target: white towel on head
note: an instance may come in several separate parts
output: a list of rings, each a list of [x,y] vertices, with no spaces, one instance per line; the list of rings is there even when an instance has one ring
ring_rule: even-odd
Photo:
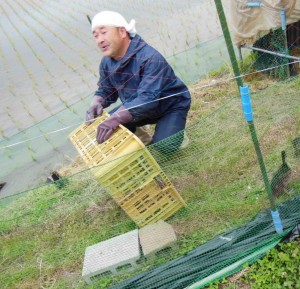
[[[105,26],[124,27],[131,37],[133,37],[136,35],[135,20],[133,19],[128,23],[122,15],[116,12],[110,11],[102,11],[94,16],[92,20],[92,32],[96,27]]]

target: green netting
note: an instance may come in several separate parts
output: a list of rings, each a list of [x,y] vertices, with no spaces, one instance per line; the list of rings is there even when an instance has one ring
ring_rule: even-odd
[[[225,233],[217,237],[185,255],[166,264],[147,272],[136,276],[111,288],[191,288],[202,288],[213,282],[216,279],[221,279],[241,269],[245,263],[251,264],[264,255],[265,251],[276,245],[282,236],[274,233],[274,229],[270,215],[270,210],[266,210],[242,227]],[[282,216],[286,234],[294,228],[299,222],[299,197],[295,197],[280,206],[280,212]],[[218,271],[222,271],[217,275]],[[242,260],[242,262],[237,261]]]
[[[299,78],[283,77],[281,83],[272,74],[259,73],[258,68],[274,71],[274,66],[287,67],[285,60],[274,63],[272,59],[264,62],[255,54],[245,57],[240,65],[244,82],[249,84],[252,100],[255,127],[277,208],[283,221],[284,231],[281,235],[277,234],[271,218],[270,205],[249,130],[249,125],[244,119],[239,96],[219,24],[214,1],[163,1],[155,4],[145,1],[122,3],[118,1],[72,1],[25,1],[2,1],[0,5],[2,14],[0,30],[1,39],[7,39],[0,43],[3,83],[1,105],[0,181],[2,188],[0,192],[0,288],[137,288],[199,288],[239,270],[245,262],[252,263],[274,245],[299,222],[299,127],[300,123]],[[139,33],[166,56],[178,75],[188,83],[192,96],[192,103],[186,130],[170,138],[97,167],[90,168],[78,157],[78,153],[68,138],[69,133],[81,124],[97,80],[97,68],[101,57],[92,40],[86,15],[94,15],[100,8],[118,11],[139,21]],[[86,248],[140,228],[110,193],[121,186],[136,187],[154,181],[162,190],[168,183],[165,176],[187,204],[166,219],[177,235],[176,247],[169,250],[163,250],[148,258],[142,254],[135,268],[119,268],[118,274],[94,274],[91,285],[87,285],[82,277],[83,263]],[[94,170],[122,166],[129,171],[126,161],[150,152],[159,165],[147,176],[123,177],[122,182],[107,185],[98,181],[94,175]],[[63,176],[57,183],[45,184],[46,178],[52,170],[56,170]],[[189,140],[186,147],[173,152],[172,145],[181,141],[184,134]],[[276,34],[271,34],[264,49],[273,49],[270,43],[281,44]],[[293,49],[298,44],[294,40]]]
[[[191,124],[185,129],[190,141],[187,147],[173,154],[164,154],[154,146],[148,147],[164,171],[186,202],[187,206],[168,219],[178,234],[178,248],[152,260],[144,260],[133,274],[155,267],[165,262],[168,269],[169,261],[185,254],[196,254],[190,252],[208,241],[215,236],[221,234],[227,238],[232,233],[232,229],[245,223],[262,210],[270,206],[263,184],[247,125],[241,112],[239,97],[233,97],[208,116],[197,122]],[[53,288],[67,288],[85,286],[80,277],[85,248],[97,243],[130,231],[137,227],[108,194],[112,187],[102,188],[88,169],[70,177],[63,179],[61,184],[46,186],[7,198],[1,200],[1,219],[3,271],[2,286],[20,286],[25,278],[29,288],[52,283]],[[299,119],[299,106],[295,100],[298,78],[293,81],[274,85],[265,90],[252,94],[257,128],[267,166],[271,177],[281,165],[281,149],[286,150],[287,161],[293,172],[293,177],[283,188],[277,203],[298,194],[299,182],[297,175],[298,167],[298,157],[291,142],[297,134]],[[276,233],[270,217],[270,210],[261,213],[266,219],[263,224],[254,222],[255,227],[252,231],[241,227],[245,247],[239,247],[241,251],[227,251],[233,258],[227,263],[222,263],[223,267],[212,268],[208,266],[206,275],[200,275],[201,270],[197,270],[188,278],[191,266],[187,263],[182,264],[183,276],[170,274],[169,285],[180,283],[188,285],[229,265],[259,249],[255,246],[245,245],[252,240],[260,240],[259,244],[266,245],[264,241],[276,239]],[[92,279],[96,288],[105,288],[127,277],[129,272],[115,276],[100,276]],[[287,221],[290,215],[280,209],[286,232],[297,222],[297,218],[291,222]],[[286,210],[290,212],[298,212],[297,197],[288,201]],[[220,264],[219,254],[212,254],[211,262]],[[158,288],[152,277],[152,288]],[[149,283],[144,286],[139,288],[149,288]],[[223,142],[215,141],[221,137]],[[61,276],[58,272],[65,272]],[[204,247],[209,248],[210,243]],[[172,141],[176,141],[177,135]]]
[[[254,58],[251,65],[255,70],[259,70],[266,74],[278,79],[286,79],[291,76],[298,75],[299,71],[299,21],[287,25],[286,29],[282,31],[282,27],[274,28],[270,29],[270,32],[260,38],[252,45],[252,51]],[[278,12],[273,12],[279,16]],[[246,46],[247,49],[251,48]]]
[[[257,58],[255,62],[255,66],[257,70],[263,70],[270,67],[276,67],[265,72],[275,77],[282,79],[289,77],[290,73],[290,69],[288,63],[292,61],[287,58],[278,56],[268,53],[268,51],[277,53],[281,53],[288,56],[286,32],[279,29],[273,31],[256,41],[253,46],[259,48],[265,49],[265,52],[257,52]]]

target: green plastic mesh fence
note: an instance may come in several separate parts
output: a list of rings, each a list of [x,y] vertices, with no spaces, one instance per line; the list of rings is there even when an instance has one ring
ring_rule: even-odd
[[[274,67],[274,69],[268,70],[265,72],[275,77],[280,79],[284,79],[290,76],[290,69],[287,64],[293,61],[289,61],[289,59],[284,57],[268,53],[270,52],[281,53],[288,56],[287,43],[286,32],[280,28],[271,32],[257,41],[252,45],[256,48],[261,48],[267,51],[263,52],[257,52],[257,59],[255,63],[256,70],[262,70],[270,67]]]
[[[284,31],[282,27],[274,29],[270,29],[270,32],[260,38],[252,45],[253,61],[250,65],[257,70],[261,70],[266,74],[278,79],[287,79],[288,77],[298,75],[299,71],[299,62],[300,58],[299,47],[299,21],[288,25]],[[278,11],[274,14],[279,15]]]
[[[203,288],[213,282],[240,270],[245,263],[253,263],[299,223],[299,210],[300,104],[298,95],[300,79],[292,73],[279,79],[257,70],[274,71],[274,66],[286,69],[286,60],[264,60],[254,52],[239,62],[244,82],[250,86],[256,131],[271,187],[272,196],[281,218],[284,231],[280,235],[276,232],[271,215],[271,206],[250,134],[252,128],[244,118],[239,94],[228,58],[214,1],[163,1],[155,4],[144,1],[121,3],[117,1],[72,1],[5,1],[1,1],[1,39],[7,39],[0,43],[3,83],[1,104],[0,183],[0,288]],[[88,154],[81,154],[70,140],[70,134],[81,126],[95,88],[100,55],[93,42],[87,17],[99,12],[99,8],[115,10],[137,20],[139,33],[152,45],[158,48],[173,66],[177,73],[188,85],[192,95],[192,103],[185,130],[161,142],[124,153],[115,158],[108,148],[104,162],[90,166],[84,161]],[[264,48],[272,50],[271,41],[280,43],[276,34],[272,34]],[[175,152],[171,147],[183,140],[185,145]],[[128,142],[136,143],[131,135]],[[152,125],[148,132],[153,133]]]
[[[138,253],[137,265],[130,269],[121,267],[116,275],[106,272],[95,277],[87,275],[96,288],[106,288],[130,276],[163,264],[168,269],[168,262],[184,255],[216,236],[243,225],[261,211],[267,209],[263,226],[255,221],[256,229],[243,229],[245,243],[236,250],[229,251],[230,259],[225,258],[221,265],[211,269],[208,263],[200,263],[207,266],[207,271],[203,276],[199,267],[188,279],[190,266],[188,261],[182,265],[182,275],[170,274],[164,288],[184,288],[173,284],[183,284],[188,285],[237,261],[243,254],[250,255],[256,251],[257,242],[265,244],[269,238],[278,238],[270,217],[269,203],[247,127],[241,112],[239,97],[233,97],[208,116],[188,126],[186,130],[189,142],[187,147],[171,155],[162,153],[154,146],[147,147],[159,164],[161,169],[187,204],[166,221],[174,228],[177,237],[176,246],[146,258]],[[70,177],[65,177],[50,185],[1,199],[1,239],[3,267],[1,282],[4,288],[9,284],[14,286],[37,287],[51,284],[54,288],[83,287],[85,283],[81,277],[86,248],[140,228],[115,199],[109,193],[118,188],[112,184],[104,188],[96,179],[89,169],[84,170],[81,162],[72,165],[80,172]],[[289,199],[288,206],[280,211],[286,233],[299,221],[298,211],[299,201],[294,197],[299,194],[298,163],[299,152],[293,141],[297,138],[299,118],[299,107],[295,98],[298,79],[287,83],[275,84],[264,90],[253,94],[253,102],[258,132],[270,177],[277,176],[275,190],[277,204]],[[138,288],[160,288],[155,278],[151,275],[150,281],[139,283]],[[128,180],[125,173],[122,180],[130,183],[132,187],[142,181],[139,177]],[[220,263],[217,251],[208,259],[213,263]],[[290,172],[278,177],[285,163],[289,165]],[[122,245],[116,248],[110,247],[109,250],[117,250],[117,255],[122,259]],[[103,166],[115,166],[114,162],[120,163],[120,158]],[[286,157],[282,164],[281,151],[285,151]],[[129,202],[129,208],[136,206],[135,201]],[[256,245],[247,245],[254,237]],[[161,172],[153,170],[153,174],[162,176]],[[265,225],[269,226],[267,232],[263,229]],[[265,239],[259,237],[266,232]],[[183,283],[182,276],[188,280]],[[229,238],[228,232],[223,238]],[[122,157],[127,161],[128,155]],[[295,215],[288,215],[295,211]],[[89,268],[91,275],[93,270]]]

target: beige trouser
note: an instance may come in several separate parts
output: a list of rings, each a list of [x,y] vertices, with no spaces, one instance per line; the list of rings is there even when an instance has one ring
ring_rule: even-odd
[[[151,143],[152,141],[152,136],[148,133],[149,131],[149,125],[147,125],[140,127],[136,127],[135,135],[145,144],[143,145],[147,145]]]
[[[138,127],[136,128],[135,135],[142,141],[144,145],[149,145],[152,141],[152,137],[149,133],[149,125],[144,125],[146,126]],[[180,147],[182,149],[186,147],[189,143],[189,139],[187,136],[186,132],[184,132],[184,138],[182,143]]]

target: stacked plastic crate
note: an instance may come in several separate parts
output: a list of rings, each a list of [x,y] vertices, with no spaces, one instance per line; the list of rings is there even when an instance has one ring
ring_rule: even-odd
[[[149,223],[153,223],[161,219],[165,220],[171,216],[182,207],[186,206],[185,202],[176,190],[151,154],[137,136],[121,125],[117,129],[108,140],[101,144],[96,143],[97,126],[109,116],[105,113],[90,125],[83,124],[70,134],[70,139],[73,144],[79,153],[88,165],[99,182],[108,192],[134,222],[141,227]]]

